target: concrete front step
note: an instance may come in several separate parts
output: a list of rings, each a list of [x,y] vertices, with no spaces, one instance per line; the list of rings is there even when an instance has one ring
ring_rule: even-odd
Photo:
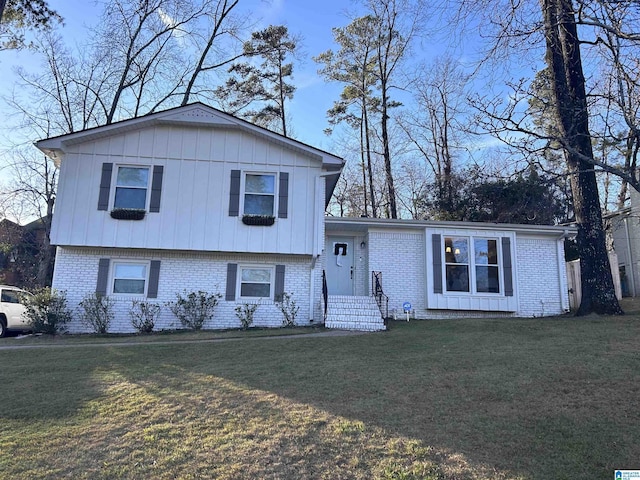
[[[324,325],[328,328],[349,330],[372,331],[387,330],[374,297],[339,296],[335,295],[330,295],[328,299],[327,319]]]

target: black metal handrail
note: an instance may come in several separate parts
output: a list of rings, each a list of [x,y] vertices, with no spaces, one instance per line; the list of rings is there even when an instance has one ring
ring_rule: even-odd
[[[388,304],[389,300],[388,296],[384,294],[382,286],[382,272],[372,271],[372,294],[375,298],[381,313],[386,320],[389,316],[388,311]]]
[[[326,322],[327,315],[328,291],[326,276],[326,274],[325,270],[323,270],[322,275],[322,288],[323,304],[324,302],[323,309],[324,321]]]

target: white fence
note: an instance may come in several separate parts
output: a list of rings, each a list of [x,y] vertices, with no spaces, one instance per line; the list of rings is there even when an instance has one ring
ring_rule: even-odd
[[[570,307],[573,311],[579,307],[581,300],[581,276],[579,260],[574,260],[566,263],[569,294]],[[622,299],[622,294],[617,254],[614,252],[609,252],[609,259],[614,285],[616,296],[618,299]]]

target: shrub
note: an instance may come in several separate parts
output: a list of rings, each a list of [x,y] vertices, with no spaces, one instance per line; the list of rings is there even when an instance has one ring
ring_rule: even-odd
[[[167,303],[171,311],[178,319],[184,327],[199,331],[207,321],[213,318],[214,309],[221,297],[219,293],[210,293],[202,291],[188,293],[184,290],[184,296],[180,294],[176,294],[176,301]]]
[[[113,307],[114,301],[110,298],[99,293],[87,294],[79,304],[80,310],[80,319],[83,325],[91,327],[95,333],[102,334],[107,333],[113,317]]]
[[[35,291],[32,295],[26,294],[22,296],[21,301],[25,307],[24,315],[35,332],[44,333],[54,335],[62,332],[66,329],[65,325],[72,320],[72,312],[67,306],[67,301],[65,292],[60,292],[46,287]]]
[[[143,301],[133,300],[132,305],[129,311],[132,326],[140,333],[151,333],[154,327],[161,310],[161,308],[159,304]]]
[[[253,324],[254,314],[258,307],[258,304],[248,304],[246,303],[241,305],[237,305],[235,308],[236,315],[239,319],[241,323],[243,330],[247,329]]]
[[[280,299],[276,301],[277,306],[283,314],[283,327],[290,327],[295,326],[295,320],[298,314],[299,308],[296,304],[295,300],[293,300],[292,294],[287,293],[283,293]]]

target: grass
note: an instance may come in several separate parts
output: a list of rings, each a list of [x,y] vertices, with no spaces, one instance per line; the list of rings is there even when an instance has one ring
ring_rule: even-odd
[[[102,334],[83,334],[35,335],[21,335],[11,332],[6,339],[0,339],[0,347],[5,346],[40,345],[44,346],[53,345],[63,346],[68,345],[122,344],[129,343],[133,344],[144,343],[162,343],[169,342],[173,343],[245,338],[283,336],[317,333],[325,331],[324,327],[317,325],[303,327],[285,328],[252,328],[242,331],[237,329],[221,330],[168,330],[155,332],[148,334],[116,334],[112,333]]]
[[[116,478],[317,479],[544,479],[611,478],[615,468],[637,469],[640,456],[640,412],[637,407],[640,384],[640,315],[636,312],[623,317],[464,320],[397,322],[385,333],[346,337],[286,338],[270,341],[252,341],[143,344],[126,348],[110,345],[0,351],[0,478],[22,479],[43,478],[106,479]]]

